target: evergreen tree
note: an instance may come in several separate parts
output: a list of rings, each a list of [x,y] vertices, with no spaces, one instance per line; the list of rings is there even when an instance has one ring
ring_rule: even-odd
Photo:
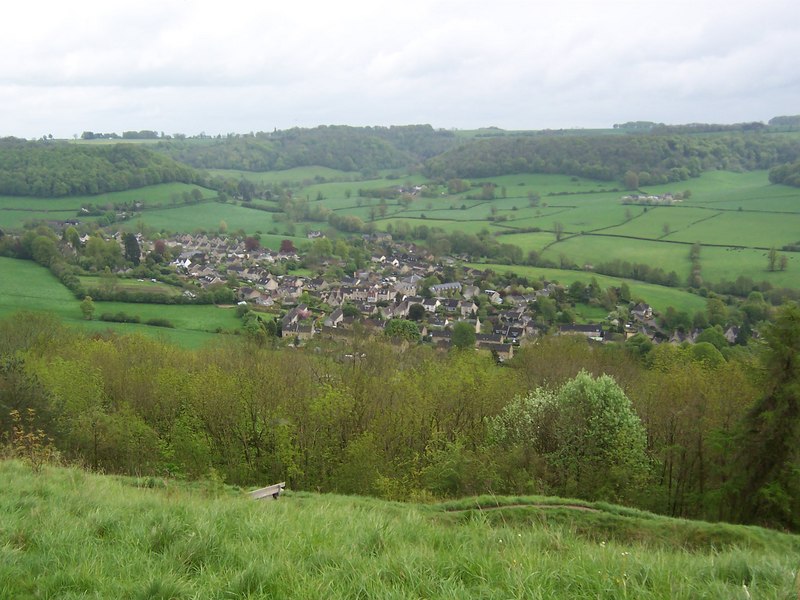
[[[773,322],[762,333],[768,345],[764,355],[765,393],[749,410],[742,422],[736,471],[742,479],[737,492],[736,504],[738,521],[748,523],[756,522],[793,527],[800,527],[800,307],[796,304],[782,306]]]
[[[131,233],[126,233],[123,239],[125,259],[130,262],[137,267],[140,263],[141,252],[139,244],[135,234]]]

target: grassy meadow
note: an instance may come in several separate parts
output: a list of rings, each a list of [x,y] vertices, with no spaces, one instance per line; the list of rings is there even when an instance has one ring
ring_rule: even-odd
[[[138,315],[143,322],[149,319],[162,318],[169,320],[177,329],[212,333],[218,330],[233,331],[241,328],[241,320],[235,316],[235,310],[231,307],[222,307],[214,305],[171,305],[96,301],[95,319],[104,313],[115,314],[121,312],[131,315]]]
[[[68,220],[76,218],[77,210],[40,209],[28,209],[0,208],[0,228],[5,230],[20,229],[30,222],[46,220]]]
[[[466,266],[478,269],[490,269],[498,273],[503,274],[511,272],[529,279],[540,279],[550,281],[555,281],[567,286],[576,281],[580,281],[587,284],[594,278],[602,288],[612,287],[619,287],[623,281],[629,285],[633,299],[642,299],[649,303],[656,311],[664,311],[669,305],[680,311],[685,311],[690,314],[705,309],[706,299],[700,296],[674,288],[613,277],[581,271],[553,269],[516,265],[508,265],[485,263],[470,263]]]
[[[73,468],[46,467],[37,474],[22,462],[1,460],[0,464],[0,598],[296,598],[309,599],[366,598],[598,599],[795,598],[800,538],[757,528],[676,520],[618,507],[549,498],[481,498],[436,505],[401,504],[363,498],[288,492],[277,501],[252,501],[239,490],[209,483],[188,485],[168,480],[98,476]]]
[[[127,334],[139,333],[152,336],[164,337],[185,347],[198,347],[219,338],[217,331],[236,332],[241,326],[241,321],[236,317],[234,309],[207,305],[168,305],[113,302],[95,302],[95,320],[86,322],[80,309],[80,301],[46,269],[33,262],[0,257],[0,280],[4,283],[0,295],[0,319],[21,311],[47,312],[54,315],[67,324],[99,332],[111,331]],[[120,313],[139,316],[142,321],[155,318],[165,318],[172,322],[174,329],[149,326],[142,324],[106,322],[98,320],[102,313]]]
[[[194,189],[200,189],[205,200],[216,197],[216,192],[193,185],[181,183],[166,183],[130,190],[87,196],[73,196],[62,198],[38,198],[15,196],[0,196],[0,228],[13,229],[20,229],[28,222],[45,220],[66,220],[77,219],[89,222],[95,221],[99,218],[95,216],[80,216],[80,207],[91,204],[95,206],[112,210],[114,205],[126,204],[138,202],[149,208],[160,206],[173,206],[173,199],[177,200],[176,206],[180,206],[178,198],[185,192],[190,192]]]
[[[241,229],[248,233],[253,233],[257,231],[267,232],[274,229],[284,230],[285,224],[276,224],[273,213],[245,208],[234,204],[225,204],[213,202],[196,205],[183,205],[146,211],[137,216],[136,220],[157,231],[163,231],[174,233],[201,231],[218,232],[221,222],[226,223],[229,233]]]
[[[558,264],[563,256],[581,266],[614,260],[651,264],[677,273],[682,282],[690,275],[689,248],[695,241],[705,245],[701,253],[702,276],[707,281],[734,280],[741,275],[778,286],[800,287],[800,258],[789,252],[786,271],[768,272],[766,251],[800,241],[800,190],[769,183],[766,171],[739,173],[716,171],[704,173],[701,177],[669,185],[647,187],[641,191],[658,194],[691,190],[691,197],[673,206],[622,205],[619,184],[559,175],[524,174],[473,180],[471,189],[457,194],[415,198],[407,208],[395,200],[388,200],[383,217],[378,213],[379,199],[358,197],[358,190],[426,183],[421,175],[384,174],[381,178],[364,179],[358,174],[317,167],[307,167],[274,172],[211,171],[215,174],[246,178],[263,183],[291,184],[295,197],[305,197],[310,205],[320,204],[342,215],[354,215],[382,230],[400,223],[477,234],[485,230],[499,236],[499,242],[518,245],[526,256],[531,249]],[[285,237],[300,245],[308,229],[328,229],[327,222],[285,223],[284,215],[245,208],[235,203],[204,202],[196,205],[172,204],[173,197],[194,187],[183,184],[166,184],[100,196],[49,200],[0,197],[0,227],[15,228],[34,218],[53,219],[74,217],[81,203],[108,203],[140,200],[151,206],[136,216],[134,225],[167,232],[218,231],[223,221],[229,232],[261,233],[263,245],[276,248]],[[481,186],[494,183],[495,200],[480,200]],[[557,222],[565,233],[558,242],[553,232]],[[529,198],[534,193],[540,197],[537,205],[532,207]],[[124,228],[134,228],[133,221],[120,225]],[[207,197],[215,192],[204,190]]]
[[[769,272],[766,268],[768,257],[768,251],[763,250],[728,248],[716,248],[704,247],[701,252],[701,260],[703,279],[717,281],[724,279],[733,281],[741,274],[750,276],[756,281],[768,281],[774,286],[795,288],[800,287],[800,254],[794,253],[785,253],[789,262],[786,271],[779,271]]]
[[[800,241],[800,190],[769,183],[766,171],[740,173],[713,171],[694,179],[669,185],[648,187],[641,191],[654,194],[691,190],[691,197],[673,206],[622,205],[619,184],[559,175],[515,175],[473,180],[471,189],[461,193],[430,198],[417,198],[407,207],[388,199],[385,216],[375,216],[374,224],[380,231],[404,221],[411,226],[423,225],[449,232],[459,231],[476,234],[485,230],[500,236],[500,242],[518,245],[525,253],[534,250],[557,263],[562,255],[581,265],[616,260],[653,264],[677,273],[685,281],[691,267],[688,257],[689,247],[696,242],[706,245],[700,255],[705,280],[735,279],[740,275],[781,286],[800,287],[800,270],[791,252],[786,272],[768,272],[765,250]],[[314,169],[282,175],[299,187],[298,194],[342,214],[351,214],[369,223],[379,203],[377,199],[357,198],[356,189],[425,183],[417,176],[361,181],[339,181],[313,182]],[[495,184],[495,200],[479,200],[481,185]],[[557,243],[553,230],[557,222],[564,228],[564,236]],[[537,206],[530,206],[529,193],[541,196]],[[337,173],[318,176],[334,179]],[[337,174],[345,180],[348,174]]]
[[[114,288],[120,291],[140,293],[155,295],[164,295],[170,297],[179,296],[182,292],[181,288],[160,282],[153,282],[148,280],[126,279],[120,279],[118,278],[114,280]],[[83,288],[86,289],[89,295],[93,295],[93,290],[101,288],[106,284],[103,278],[99,276],[80,276],[79,280]]]
[[[766,172],[735,173],[711,172],[678,185],[662,186],[645,190],[652,193],[676,192],[688,187],[692,192],[691,198],[675,206],[646,207],[620,204],[621,192],[583,193],[569,177],[560,179],[564,186],[557,196],[542,195],[540,206],[533,208],[519,203],[516,211],[504,212],[503,207],[510,199],[491,202],[505,221],[460,223],[457,209],[435,211],[436,222],[427,223],[449,231],[460,230],[475,233],[483,229],[503,233],[500,241],[517,245],[526,253],[533,250],[558,263],[562,255],[581,265],[616,260],[645,263],[676,271],[682,280],[688,276],[691,266],[688,255],[692,243],[707,244],[701,251],[701,265],[704,279],[710,281],[733,280],[742,275],[779,286],[800,287],[800,271],[795,253],[786,253],[790,263],[785,272],[767,270],[767,249],[800,241],[800,190],[769,184]],[[509,194],[524,183],[523,190],[535,189],[538,176],[528,176],[527,180],[507,189]],[[564,226],[563,240],[557,242],[552,231],[556,222]],[[513,232],[532,227],[541,228],[541,232]],[[451,221],[443,221],[449,213],[454,214]],[[391,223],[401,215],[392,215]]]

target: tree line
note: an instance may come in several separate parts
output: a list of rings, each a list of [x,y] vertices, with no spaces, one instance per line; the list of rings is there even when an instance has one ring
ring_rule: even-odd
[[[46,139],[34,142],[11,138],[0,139],[0,194],[48,197],[97,194],[174,181],[201,183],[249,199],[253,191],[236,189],[236,183],[217,178],[210,181],[195,169],[235,169],[253,171],[270,171],[302,166],[322,166],[371,176],[385,169],[419,169],[432,179],[443,182],[518,173],[557,173],[609,181],[636,181],[636,186],[682,181],[709,169],[743,170],[776,168],[771,174],[773,181],[794,184],[797,167],[791,163],[800,157],[800,140],[785,136],[745,131],[711,134],[682,135],[656,131],[626,135],[508,135],[493,138],[459,139],[451,132],[435,130],[427,124],[399,127],[360,127],[332,126],[210,138],[161,137],[152,145],[115,144],[111,145],[71,144]],[[156,132],[125,132],[123,138],[152,135]]]
[[[799,382],[800,308],[788,304],[763,331],[765,341],[732,352],[726,360],[712,360],[694,348],[661,344],[643,355],[627,345],[594,346],[576,337],[548,337],[521,349],[502,367],[489,354],[470,350],[440,352],[425,346],[394,345],[355,333],[345,342],[314,341],[304,349],[276,350],[239,340],[195,350],[179,349],[164,342],[141,337],[81,334],[43,315],[21,314],[0,322],[0,435],[12,431],[12,411],[35,415],[28,427],[45,432],[65,458],[105,472],[162,475],[187,478],[220,477],[233,484],[256,485],[286,480],[292,488],[421,500],[491,492],[501,494],[552,494],[619,502],[677,516],[764,524],[797,530],[800,526],[800,448],[796,389]]]
[[[410,125],[412,126],[374,127],[325,126],[308,129],[297,128],[269,133],[262,132],[205,139],[163,140],[155,147],[177,160],[198,168],[237,169],[251,171],[271,171],[303,166],[322,166],[350,172],[376,173],[380,170],[410,167],[444,151],[455,143],[454,133],[434,130],[430,125]]]
[[[800,187],[800,161],[796,161],[796,162],[783,164],[772,168],[769,173],[769,179],[771,183],[777,183],[796,187]]]
[[[636,172],[639,185],[652,185],[686,180],[710,169],[741,170],[765,169],[800,158],[800,140],[781,136],[750,133],[708,135],[675,135],[643,134],[619,136],[600,135],[590,136],[534,137],[525,136],[484,139],[462,144],[425,162],[425,172],[429,177],[442,179],[490,177],[518,173],[557,173],[609,181],[622,181],[627,172]]]
[[[0,194],[19,196],[58,197],[77,195],[91,195],[124,190],[169,182],[198,183],[202,178],[194,169],[142,147],[130,144],[120,144],[96,146],[71,144],[62,142],[32,142],[7,138],[0,141]]]

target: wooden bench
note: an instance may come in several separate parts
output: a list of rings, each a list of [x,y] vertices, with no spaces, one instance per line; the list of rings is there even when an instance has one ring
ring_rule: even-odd
[[[262,499],[271,497],[276,500],[277,500],[281,493],[285,488],[285,482],[282,482],[255,490],[248,493],[251,499]]]

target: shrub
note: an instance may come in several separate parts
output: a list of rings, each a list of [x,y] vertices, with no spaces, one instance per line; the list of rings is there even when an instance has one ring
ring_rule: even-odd
[[[174,328],[174,324],[166,318],[152,318],[146,321],[147,326],[148,325],[157,327]]]
[[[8,449],[12,457],[20,459],[30,465],[35,472],[39,472],[45,464],[59,463],[60,459],[60,454],[53,444],[51,438],[41,429],[35,428],[34,423],[36,419],[36,411],[29,407],[24,416],[16,409],[10,411],[12,426]]]

